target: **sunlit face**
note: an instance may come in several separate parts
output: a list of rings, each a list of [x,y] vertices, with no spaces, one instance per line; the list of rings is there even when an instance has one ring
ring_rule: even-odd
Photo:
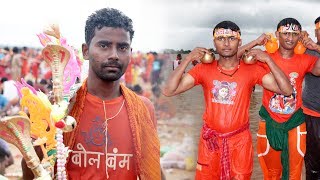
[[[105,81],[117,81],[125,72],[129,62],[130,62],[131,50],[130,43],[131,45],[130,35],[127,31],[121,28],[104,27],[100,30],[96,29],[94,37],[93,37],[89,46],[85,44],[83,46],[83,52],[84,58],[90,60],[89,73],[91,72],[97,76],[95,77]]]
[[[236,55],[238,50],[238,47],[241,46],[241,40],[234,36],[222,37],[222,36],[214,39],[214,45],[218,54],[223,57],[232,57]]]
[[[279,40],[280,47],[281,47],[287,50],[293,50],[297,44],[300,37],[300,33],[294,32],[278,32],[277,30],[276,35]]]

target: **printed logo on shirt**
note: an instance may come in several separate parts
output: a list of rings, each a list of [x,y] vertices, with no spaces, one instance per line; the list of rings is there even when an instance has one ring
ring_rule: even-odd
[[[300,75],[296,72],[292,72],[289,74],[290,80],[290,82],[293,87],[293,91],[292,95],[288,96],[280,95],[282,94],[277,94],[275,93],[272,97],[269,102],[269,107],[272,112],[283,114],[291,114],[295,111],[296,107],[296,97],[297,93],[296,88],[296,78],[300,77],[298,76]]]
[[[97,116],[92,121],[91,127],[86,131],[81,131],[81,134],[87,147],[94,146],[105,146],[106,139],[105,132],[104,122],[102,118]],[[108,132],[108,146],[112,145],[111,137],[110,136]]]
[[[213,95],[212,102],[224,104],[234,104],[234,96],[236,95],[236,91],[235,88],[237,87],[237,83],[236,82],[232,82],[230,83],[225,81],[221,81],[215,80],[213,82],[214,87],[213,85],[212,93]]]

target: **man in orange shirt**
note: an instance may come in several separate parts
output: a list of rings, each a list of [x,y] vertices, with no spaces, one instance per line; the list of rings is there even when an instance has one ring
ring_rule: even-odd
[[[259,124],[257,147],[259,161],[264,174],[264,179],[301,179],[301,174],[304,155],[306,151],[306,128],[305,119],[301,108],[302,104],[302,84],[305,74],[309,72],[316,76],[320,76],[320,61],[315,57],[304,54],[295,54],[294,49],[300,39],[301,27],[300,23],[295,18],[285,18],[279,22],[275,33],[279,41],[280,47],[275,53],[269,54],[275,62],[290,80],[294,92],[289,96],[285,94],[272,92],[266,89],[263,92],[262,106],[259,113],[261,117]],[[251,47],[255,45],[253,43]]]
[[[267,71],[257,63],[252,65],[246,64],[237,57],[238,48],[241,44],[240,31],[239,27],[234,23],[230,21],[224,21],[216,25],[213,31],[214,45],[219,55],[219,60],[206,64],[201,63],[191,69],[188,73],[184,74],[184,72],[190,62],[201,59],[207,53],[212,53],[207,49],[198,47],[188,54],[185,59],[172,73],[169,77],[163,89],[163,94],[167,96],[173,96],[188,90],[197,85],[201,85],[203,88],[206,107],[203,116],[204,124],[202,129],[198,152],[198,158],[196,174],[196,179],[207,180],[224,179],[222,180],[237,179],[250,179],[252,173],[253,161],[252,139],[249,127],[249,112],[250,98],[254,84],[259,84],[272,91],[289,95],[292,93],[292,88],[288,80],[284,74],[267,54],[260,50],[251,50],[248,55],[253,56],[260,61],[267,64],[270,68],[272,74]]]
[[[305,84],[302,95],[303,104],[302,108],[304,113],[306,117],[306,127],[307,131],[306,142],[306,152],[304,157],[306,170],[306,180],[316,179],[320,179],[320,136],[319,138],[320,126],[320,77],[315,76],[311,73],[305,74]],[[311,38],[304,38],[303,43],[307,49],[306,54],[315,56],[320,57],[320,16],[315,21],[315,35],[318,43],[313,42]]]
[[[22,63],[21,70],[21,77],[23,78],[28,74],[29,70],[29,52],[28,54],[29,49],[27,47],[23,47],[21,51],[21,59]]]
[[[107,179],[116,180],[120,179],[135,180],[138,178],[142,180],[157,180],[161,178],[160,159],[160,146],[156,128],[156,123],[154,115],[154,108],[151,102],[147,98],[137,95],[122,84],[120,84],[120,78],[125,72],[130,61],[131,52],[131,44],[134,33],[131,19],[118,10],[110,8],[105,8],[97,11],[88,17],[85,28],[85,39],[86,43],[82,45],[83,57],[89,61],[89,70],[88,77],[78,91],[69,115],[73,116],[77,122],[77,126],[72,132],[64,134],[64,144],[72,150],[67,160],[65,169],[69,179],[86,179],[103,180]],[[31,179],[25,169],[23,179]]]

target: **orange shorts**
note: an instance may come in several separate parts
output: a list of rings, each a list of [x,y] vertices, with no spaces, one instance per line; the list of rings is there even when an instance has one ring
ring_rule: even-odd
[[[266,125],[264,121],[259,121],[259,129],[257,135],[257,151],[259,162],[263,172],[265,180],[280,180],[282,172],[281,157],[281,151],[277,151],[273,149],[270,145],[266,136]],[[304,155],[306,151],[306,124],[304,123],[289,131],[288,137],[289,147],[288,146],[289,152],[289,180],[301,179],[301,175]]]
[[[253,166],[253,154],[252,137],[249,129],[242,132],[228,139],[230,160],[231,177],[238,180],[250,180],[252,172]],[[196,180],[215,180],[219,179],[220,175],[220,151],[210,151],[207,147],[206,141],[202,137],[202,132],[201,134],[198,152],[198,159],[196,171]],[[218,142],[221,152],[222,148],[222,139],[219,139]]]

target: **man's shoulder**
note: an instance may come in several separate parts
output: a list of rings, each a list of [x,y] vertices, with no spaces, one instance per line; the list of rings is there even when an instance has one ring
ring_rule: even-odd
[[[130,89],[128,89],[129,91],[133,93],[137,96],[138,96],[140,100],[144,103],[150,112],[152,111],[153,112],[154,111],[154,107],[152,102],[146,97],[141,95],[139,95],[135,93]]]
[[[149,112],[151,120],[155,128],[157,127],[157,122],[155,116],[155,109],[153,103],[147,98],[143,96],[138,95],[139,98],[143,101],[147,108]]]
[[[137,96],[142,100],[149,110],[152,109],[150,110],[154,111],[154,107],[152,102],[146,97],[139,95]]]

